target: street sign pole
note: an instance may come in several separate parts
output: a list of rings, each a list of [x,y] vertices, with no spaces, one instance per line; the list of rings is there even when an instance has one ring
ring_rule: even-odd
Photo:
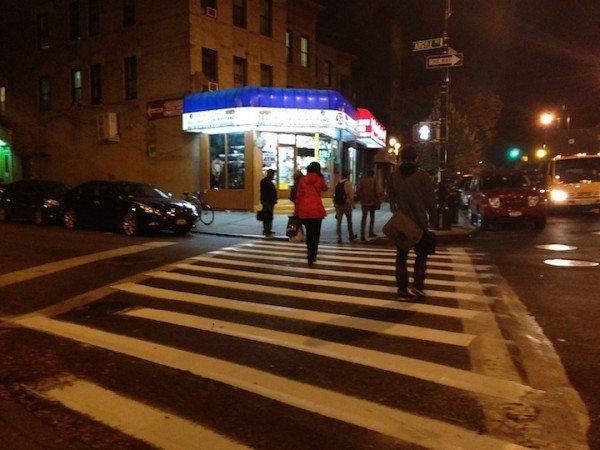
[[[450,229],[450,215],[446,203],[447,165],[448,156],[447,153],[449,133],[448,122],[450,83],[450,67],[446,66],[444,70],[444,77],[441,85],[440,94],[440,126],[439,161],[438,209],[437,228],[435,229],[444,230]],[[449,54],[448,24],[451,11],[451,0],[445,0],[445,16],[443,38],[443,54]]]

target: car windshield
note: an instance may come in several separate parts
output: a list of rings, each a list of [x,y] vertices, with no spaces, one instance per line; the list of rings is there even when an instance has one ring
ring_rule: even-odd
[[[579,159],[573,159],[556,161],[556,176],[559,177],[562,182],[569,183],[574,183],[586,180],[594,182],[600,182],[600,158],[583,158]]]
[[[150,185],[142,184],[134,183],[136,184],[120,184],[117,189],[120,194],[127,197],[146,198],[156,198],[167,199],[171,197],[159,188]]]
[[[521,174],[496,174],[492,175],[484,176],[482,186],[485,189],[512,188],[527,187],[531,186],[529,180],[525,175]]]

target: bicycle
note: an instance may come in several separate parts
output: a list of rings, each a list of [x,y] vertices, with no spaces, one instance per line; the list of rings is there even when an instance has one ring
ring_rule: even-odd
[[[205,188],[205,190],[194,192],[183,192],[184,199],[188,201],[194,205],[198,211],[199,219],[203,224],[208,225],[212,224],[214,220],[214,211],[210,204],[207,203],[201,200],[207,191]]]

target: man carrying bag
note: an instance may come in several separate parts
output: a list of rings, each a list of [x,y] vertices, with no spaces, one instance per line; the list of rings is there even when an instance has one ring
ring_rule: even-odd
[[[424,290],[424,284],[426,273],[427,255],[435,253],[435,235],[428,228],[429,223],[433,223],[436,216],[436,206],[434,184],[430,176],[424,171],[417,167],[417,152],[415,146],[407,145],[401,149],[401,163],[392,176],[393,198],[397,211],[384,228],[384,232],[393,240],[397,248],[395,273],[398,292],[398,300],[402,301],[421,300],[425,298]],[[407,268],[408,253],[412,247],[416,253],[413,274],[413,282],[409,293],[409,284]]]

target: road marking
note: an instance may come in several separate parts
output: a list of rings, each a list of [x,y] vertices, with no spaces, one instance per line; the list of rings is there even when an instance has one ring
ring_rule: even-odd
[[[356,398],[279,376],[253,368],[155,343],[94,329],[71,323],[37,316],[16,320],[22,326],[124,354],[194,374],[206,378],[311,412],[345,422],[427,448],[483,448],[491,450],[522,449],[517,445],[436,420],[408,413],[369,401]]]
[[[140,252],[165,246],[174,245],[176,242],[158,242],[152,242],[124,247],[106,251],[85,255],[41,265],[22,270],[0,275],[0,287],[25,281],[82,265],[102,260]]]
[[[177,273],[161,271],[155,271],[146,274],[152,277],[184,282],[192,284],[204,284],[212,286],[223,287],[238,289],[277,295],[298,296],[298,291],[293,289],[273,286],[254,284],[181,274]],[[425,290],[426,294],[431,297],[436,297],[449,300],[465,300],[477,303],[482,303],[489,304],[494,302],[494,299],[481,295],[458,292]],[[295,283],[317,285],[320,283],[326,286],[331,286],[330,282],[323,283],[319,280],[314,280],[296,277],[291,277],[263,274],[262,279],[266,279],[271,278],[275,280],[288,279]],[[311,292],[301,291],[300,296],[304,298],[312,298],[316,300],[321,300],[324,293],[320,292]],[[396,288],[384,287],[388,293],[395,294]],[[336,282],[335,287],[341,286],[345,283]],[[353,299],[358,297],[338,296],[348,299]],[[257,273],[254,278],[261,278]],[[346,300],[347,303],[354,303],[350,301]]]
[[[194,257],[194,261],[199,261],[207,263],[215,263],[225,265],[249,267],[275,270],[283,272],[287,272],[300,273],[312,275],[316,274],[320,275],[346,277],[357,279],[362,279],[395,282],[395,276],[391,275],[385,275],[360,272],[352,272],[302,267],[295,267],[272,264],[225,259],[216,257],[209,253],[209,256],[202,256]],[[464,287],[477,284],[472,282],[463,281],[443,280],[428,278],[427,285],[433,285],[459,287]]]
[[[290,262],[306,263],[306,257],[293,258],[290,256],[275,256],[265,252],[245,254],[246,249],[235,247],[228,247],[221,250],[211,252],[210,254],[234,256],[237,258],[256,259],[260,260]],[[380,270],[385,270],[390,272],[394,272],[394,264],[382,265],[362,263],[326,261],[328,267],[337,267]],[[438,269],[427,267],[427,274],[460,276],[463,277],[465,276],[477,279],[477,275],[473,275],[474,271],[461,271],[445,269]],[[202,258],[205,256],[193,257],[190,259]],[[319,261],[317,261],[315,267],[319,266]]]
[[[460,346],[468,346],[476,336],[467,334],[414,326],[344,315],[258,303],[251,301],[242,301],[158,288],[130,283],[123,283],[112,287],[120,291],[166,300],[176,301],[247,312],[269,316],[348,328],[398,337],[404,337]]]
[[[168,449],[179,449],[190,448],[191,443],[202,443],[202,447],[214,449],[245,449],[249,448],[199,425],[166,411],[154,408],[86,381],[78,379],[70,379],[66,384],[63,379],[56,387],[35,393],[42,397],[58,402],[70,409],[78,412],[103,423],[137,439],[144,441],[159,448]]]

